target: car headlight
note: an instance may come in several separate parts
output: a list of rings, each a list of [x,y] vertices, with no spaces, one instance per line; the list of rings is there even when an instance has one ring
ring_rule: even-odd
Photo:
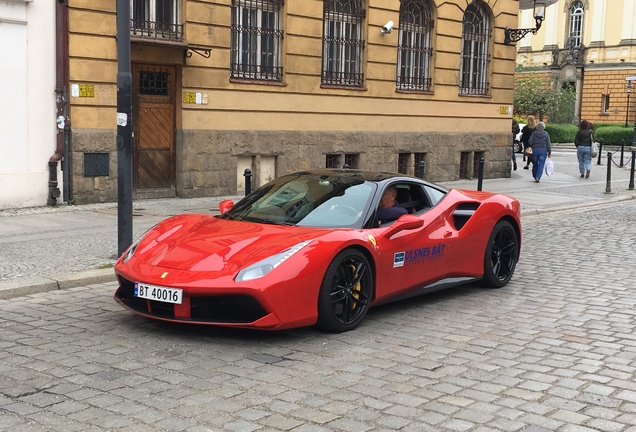
[[[139,238],[124,252],[122,262],[125,264],[134,254],[143,236]]]
[[[310,243],[312,240],[302,242],[292,247],[277,254],[262,260],[243,269],[239,272],[235,280],[238,282],[256,279],[263,277]]]

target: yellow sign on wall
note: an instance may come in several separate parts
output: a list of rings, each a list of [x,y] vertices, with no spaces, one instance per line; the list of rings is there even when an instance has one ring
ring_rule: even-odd
[[[502,115],[512,115],[513,109],[513,107],[509,105],[504,105],[506,106],[500,106],[499,109],[499,113]]]
[[[191,92],[187,92],[183,91],[183,103],[188,104],[208,104],[208,93]]]
[[[74,97],[95,97],[95,86],[92,84],[71,84],[71,95]]]

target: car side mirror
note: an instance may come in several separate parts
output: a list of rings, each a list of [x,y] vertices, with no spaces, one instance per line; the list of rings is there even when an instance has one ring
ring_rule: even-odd
[[[232,200],[224,200],[219,203],[219,209],[221,214],[223,214],[230,210],[233,207],[234,203]]]
[[[391,238],[391,237],[399,232],[406,230],[411,230],[419,228],[424,225],[424,220],[416,215],[407,214],[400,216],[395,223],[388,227],[383,236],[387,238]]]

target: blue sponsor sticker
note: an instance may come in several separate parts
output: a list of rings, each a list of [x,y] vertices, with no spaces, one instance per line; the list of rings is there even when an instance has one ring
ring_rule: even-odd
[[[394,259],[393,268],[401,267],[404,266],[405,258],[405,252],[398,252],[394,254]]]

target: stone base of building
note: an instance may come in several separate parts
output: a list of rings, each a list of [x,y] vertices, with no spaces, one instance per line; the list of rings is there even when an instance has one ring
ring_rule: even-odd
[[[296,171],[327,167],[342,168],[346,163],[351,168],[378,171],[402,172],[406,174],[420,176],[423,169],[425,179],[432,182],[477,178],[480,159],[484,159],[484,178],[510,177],[512,147],[509,135],[490,133],[414,133],[388,132],[277,131],[177,131],[175,147],[175,182],[173,191],[164,188],[160,190],[136,189],[132,197],[139,199],[172,196],[188,198],[244,194],[246,169],[249,171],[252,190],[279,176]],[[74,203],[80,204],[117,201],[117,167],[116,132],[99,130],[73,130],[72,155],[72,191]],[[106,153],[108,160],[108,175],[86,176],[85,154]]]

